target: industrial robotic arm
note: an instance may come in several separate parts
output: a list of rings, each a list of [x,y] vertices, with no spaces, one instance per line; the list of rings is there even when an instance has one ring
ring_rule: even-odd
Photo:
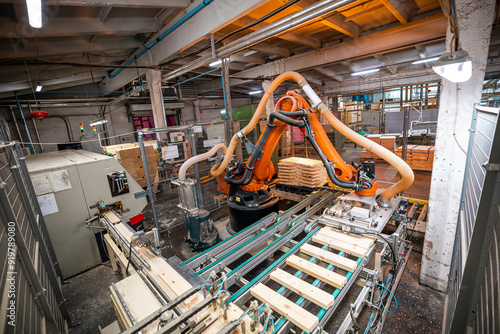
[[[297,92],[291,91],[284,95],[276,104],[273,112],[269,115],[267,124],[258,141],[255,149],[250,157],[245,163],[232,160],[226,169],[224,179],[231,186],[228,198],[231,221],[230,228],[236,232],[272,212],[278,212],[278,199],[264,183],[270,180],[275,173],[275,168],[270,160],[278,142],[288,125],[299,127],[322,161],[332,182],[339,187],[355,190],[357,194],[364,196],[374,196],[377,187],[373,163],[364,165],[357,168],[344,162],[330,141],[315,114],[311,112],[308,102]]]

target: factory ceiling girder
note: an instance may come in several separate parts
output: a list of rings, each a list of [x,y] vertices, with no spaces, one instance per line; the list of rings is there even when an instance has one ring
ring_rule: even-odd
[[[286,59],[282,59],[236,73],[234,76],[245,78],[274,77],[285,71],[302,71],[334,63],[338,63],[366,56],[386,53],[398,49],[412,46],[412,45],[439,40],[445,37],[447,26],[447,18],[441,13],[440,13],[388,29],[363,36],[334,45],[292,56]],[[218,80],[213,82],[203,83],[197,87],[199,93],[205,93],[220,89],[222,84]],[[230,79],[230,84],[236,84],[236,81]]]

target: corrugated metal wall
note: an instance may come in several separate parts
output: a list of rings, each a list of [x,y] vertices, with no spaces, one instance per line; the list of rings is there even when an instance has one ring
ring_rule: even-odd
[[[499,246],[500,216],[500,138],[499,109],[478,107],[474,115],[466,165],[463,190],[447,293],[446,300],[445,316],[443,328],[443,333],[466,333],[469,329],[474,333],[500,333],[500,251]]]
[[[69,314],[65,304],[60,285],[60,273],[57,262],[31,182],[21,151],[20,145],[12,144],[0,145],[0,254],[4,257],[0,259],[0,288],[2,292],[2,297],[0,313],[0,331],[10,333],[66,333]],[[15,305],[9,310],[7,305]]]

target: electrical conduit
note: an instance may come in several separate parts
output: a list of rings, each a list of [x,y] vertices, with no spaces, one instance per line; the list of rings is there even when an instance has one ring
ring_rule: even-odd
[[[412,170],[405,162],[392,152],[370,140],[360,135],[345,125],[332,114],[303,77],[299,73],[293,72],[285,72],[275,78],[264,94],[250,122],[244,128],[234,135],[227,150],[225,157],[221,164],[214,165],[211,170],[212,176],[219,176],[225,169],[230,161],[238,141],[253,130],[261,116],[266,104],[276,88],[283,82],[287,80],[293,80],[298,83],[313,103],[313,108],[318,109],[323,116],[333,127],[347,138],[380,157],[396,168],[401,175],[402,179],[383,192],[381,196],[382,201],[387,202],[394,196],[408,188],[414,182],[414,175]]]

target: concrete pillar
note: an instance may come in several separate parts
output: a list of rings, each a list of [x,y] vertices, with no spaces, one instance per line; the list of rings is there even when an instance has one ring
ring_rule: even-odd
[[[423,255],[420,279],[421,283],[437,290],[445,291],[447,286],[459,208],[459,203],[463,181],[464,170],[469,134],[468,130],[470,126],[474,103],[480,102],[493,20],[495,13],[495,0],[456,0],[456,14],[459,33],[459,47],[468,52],[472,60],[473,71],[472,78],[468,81],[460,84],[456,84],[443,79],[441,93],[430,195],[429,202],[429,214],[423,251]],[[446,43],[446,53],[449,51],[452,36],[448,28]]]
[[[165,128],[167,127],[165,110],[162,90],[161,85],[161,71],[154,69],[146,69],[146,79],[148,84],[151,102],[153,115],[154,120],[156,128]],[[165,132],[157,133],[157,138],[160,140],[167,138],[167,134]]]

